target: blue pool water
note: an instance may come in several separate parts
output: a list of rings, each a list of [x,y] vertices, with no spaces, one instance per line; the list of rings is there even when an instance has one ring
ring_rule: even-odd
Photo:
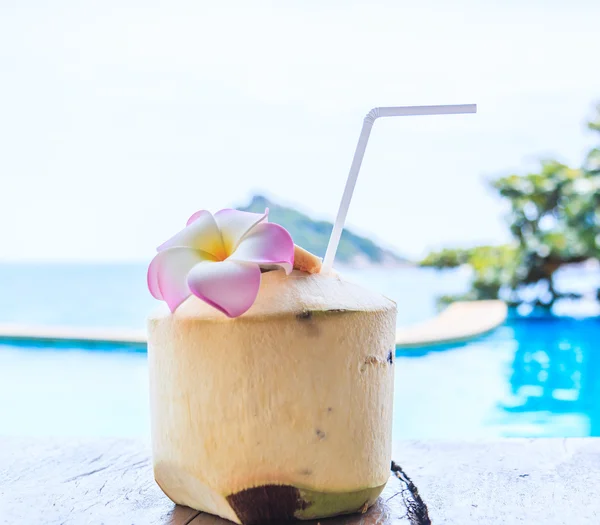
[[[397,363],[395,422],[397,437],[470,437],[526,436],[537,437],[600,436],[600,319],[542,318],[512,319],[489,335],[458,345],[442,346],[428,350],[400,352]]]
[[[558,319],[511,320],[492,333],[464,344],[398,352],[396,361],[394,438],[484,438],[506,436],[600,436],[600,353],[598,338],[600,323],[597,319]],[[0,434],[26,435],[119,436],[147,437],[149,425],[147,401],[147,367],[145,351],[107,346],[90,348],[18,346],[0,345],[0,404],[3,416],[0,420]]]
[[[398,352],[396,360],[394,438],[489,438],[503,436],[600,436],[600,322],[598,318],[536,317],[512,319],[489,335],[461,344]],[[149,427],[146,353],[142,350],[110,346],[80,347],[0,344],[0,435],[83,436],[116,436],[147,437]],[[142,328],[145,316],[154,305],[145,288],[143,266],[93,266],[57,265],[50,267],[0,266],[0,322]],[[386,294],[397,301],[400,326],[434,315],[436,295],[458,293],[465,288],[469,276],[459,272],[436,272],[411,269],[347,272],[350,278]]]

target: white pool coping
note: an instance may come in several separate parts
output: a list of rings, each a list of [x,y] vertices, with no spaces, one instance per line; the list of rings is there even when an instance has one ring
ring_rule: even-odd
[[[464,341],[486,333],[503,324],[507,316],[507,306],[503,301],[495,300],[482,301],[460,302],[454,303],[438,315],[426,321],[397,330],[396,346],[402,348],[418,347]],[[147,341],[146,331],[142,330],[87,328],[52,326],[42,326],[15,324],[0,324],[0,341],[23,342],[36,342],[95,343],[134,345],[145,345]]]

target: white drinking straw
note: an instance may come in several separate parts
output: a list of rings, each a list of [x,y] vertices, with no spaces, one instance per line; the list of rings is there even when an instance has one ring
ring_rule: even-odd
[[[322,273],[327,273],[331,271],[345,222],[350,203],[373,124],[377,118],[383,117],[402,116],[459,114],[476,113],[477,108],[476,104],[459,105],[416,106],[394,107],[381,107],[372,109],[365,117],[362,128],[341,201],[323,262]]]

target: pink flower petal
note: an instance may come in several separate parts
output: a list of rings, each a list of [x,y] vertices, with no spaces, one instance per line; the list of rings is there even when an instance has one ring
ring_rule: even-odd
[[[284,228],[277,224],[271,223],[260,223],[253,228],[242,240],[236,250],[228,259],[232,261],[242,261],[254,263],[264,266],[272,266],[274,265],[282,267],[288,275],[292,271],[294,262],[294,243],[289,233]]]
[[[191,294],[187,282],[187,276],[190,270],[200,262],[206,261],[202,253],[190,248],[182,247],[173,247],[159,252],[152,261],[148,270],[148,286],[152,295],[158,299],[166,301],[172,313]]]
[[[147,282],[149,290],[151,294],[154,298],[159,300],[163,300],[163,296],[158,283],[158,275],[160,260],[157,254],[152,260],[149,266],[147,274]]]
[[[258,265],[236,262],[227,260],[222,262],[212,263],[206,262],[198,264],[188,273],[187,282],[191,291],[197,296],[229,317],[238,317],[248,310],[256,299],[260,285],[261,275]]]
[[[193,214],[196,216],[194,220],[190,220],[185,228],[157,248],[159,252],[168,248],[179,247],[187,247],[202,251],[212,255],[214,259],[219,260],[226,258],[228,253],[225,252],[220,232],[215,219],[210,212],[203,210]]]
[[[224,245],[228,255],[234,252],[242,238],[256,225],[262,221],[267,219],[268,215],[268,209],[266,209],[264,214],[246,212],[233,209],[224,209],[215,213],[215,219],[221,232]]]
[[[186,224],[188,226],[197,219],[201,216],[206,213],[211,213],[206,210],[200,210],[191,215]]]

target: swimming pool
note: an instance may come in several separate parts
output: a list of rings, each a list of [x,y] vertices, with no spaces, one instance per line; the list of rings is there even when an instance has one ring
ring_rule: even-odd
[[[600,320],[594,318],[578,320],[567,318],[512,319],[489,335],[462,344],[398,351],[396,360],[394,437],[398,439],[457,438],[490,438],[504,436],[600,436]],[[2,344],[0,348],[0,435],[147,437],[149,426],[146,355],[144,350],[103,345],[86,348],[78,348],[63,344],[58,346],[12,345]]]
[[[399,352],[396,380],[395,432],[397,437],[433,438],[494,437],[508,436],[541,437],[600,436],[600,320],[596,318],[578,319],[550,317],[514,318],[490,334],[463,344]]]

